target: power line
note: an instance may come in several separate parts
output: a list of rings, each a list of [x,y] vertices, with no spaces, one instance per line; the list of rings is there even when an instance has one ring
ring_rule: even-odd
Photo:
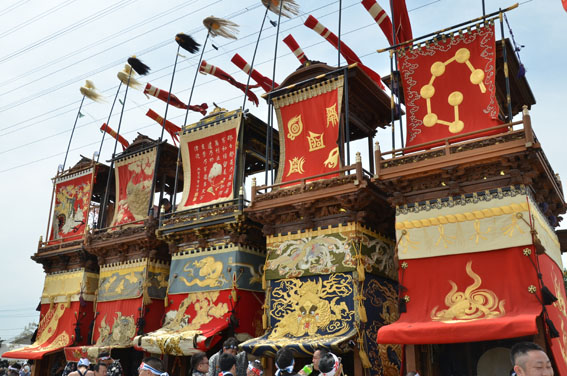
[[[32,141],[22,145],[17,146],[11,149],[0,152],[1,154],[16,150],[44,140],[50,138],[69,132],[70,131],[66,130],[48,136],[38,140]],[[345,35],[361,30],[371,26],[375,23],[371,23],[366,25],[350,31],[344,34]],[[131,111],[143,106],[148,106],[157,101],[155,100],[145,104],[137,106],[126,111]],[[436,0],[429,3],[416,8],[411,10],[410,11],[422,8],[424,7],[440,1],[441,0]],[[86,126],[103,120],[104,119],[94,119],[96,120],[79,127],[81,128]],[[28,163],[5,170],[0,171],[1,172],[5,172],[13,169],[18,167],[22,167]],[[196,86],[202,86],[215,80],[210,80],[206,82],[202,83]],[[321,41],[314,44],[305,47],[308,48],[318,44],[324,43],[324,41]],[[222,56],[233,51],[235,51],[231,50],[223,53],[214,57]],[[312,12],[320,9],[326,7],[324,6],[312,10],[308,12]],[[368,53],[360,57],[365,57],[373,54],[373,52]],[[335,11],[329,13],[322,16],[324,17],[337,12]],[[284,32],[288,31],[299,26],[295,26],[283,31]],[[260,63],[261,64],[271,61],[271,58],[265,61]],[[270,38],[274,34],[264,37],[263,39]],[[349,8],[355,4],[352,4],[343,9]],[[280,57],[291,54],[289,53],[285,54],[280,56]],[[169,67],[166,67],[159,70],[160,71]],[[230,75],[239,71],[237,70]],[[186,69],[190,67],[186,67],[182,69]],[[186,91],[186,89],[180,92]],[[37,161],[32,161],[33,163]]]
[[[30,51],[30,50],[46,43],[92,22],[108,14],[110,14],[138,0],[124,0],[117,4],[114,4],[104,9],[77,22],[43,38],[28,45],[1,58],[0,59],[0,63],[6,62],[20,55]]]
[[[34,100],[77,82],[98,73],[102,72],[119,64],[124,62],[125,58],[122,58],[106,65],[102,67],[68,80],[64,82],[19,100],[6,105],[4,107],[0,107],[0,112],[17,107],[32,100]],[[146,50],[136,52],[136,55],[140,55],[154,50],[172,42],[173,41],[165,41],[146,49]],[[234,15],[230,15],[229,19],[247,12],[260,6],[262,4],[248,8],[245,8]],[[332,5],[332,3],[313,9],[303,14],[313,12]],[[238,50],[238,47],[230,51],[221,53],[212,57],[211,59],[219,57],[231,52]],[[171,67],[172,65],[167,66],[153,71],[152,75],[163,70]],[[256,33],[252,33],[239,39],[242,40],[254,35]],[[238,42],[236,41],[231,41],[220,47],[223,47]],[[301,24],[281,32],[284,32],[302,26]],[[1,131],[14,127],[15,125],[11,125],[0,130]],[[336,13],[338,11],[334,11],[323,16],[324,17],[328,15]],[[253,44],[255,42],[251,42],[239,48]],[[355,0],[355,2],[345,8],[352,7],[357,1]],[[14,132],[8,132],[0,136],[4,136]],[[273,34],[261,39],[263,40],[274,35]],[[196,59],[195,57],[191,57],[186,60],[191,60]],[[284,20],[282,23],[287,22],[291,20]],[[187,67],[180,69],[181,70],[187,69]],[[18,130],[13,131],[17,132]]]
[[[66,1],[35,16],[21,23],[16,26],[10,28],[4,32],[0,34],[0,38],[4,37],[13,33],[39,20],[76,1],[77,0],[66,0]]]
[[[25,0],[23,1],[16,1],[15,3],[0,11],[0,16],[2,16],[25,4],[32,0]]]
[[[87,78],[93,75],[104,71],[114,67],[119,64],[123,63],[126,59],[124,57],[86,73],[74,77],[64,82],[51,87],[47,88],[42,91],[8,104],[0,108],[0,112],[17,107],[32,100],[34,100],[44,96],[62,88]],[[165,45],[173,43],[173,39],[163,41],[141,51],[135,52],[136,55],[141,55],[145,53],[154,51],[165,46]],[[145,33],[148,33],[163,26],[159,26]],[[10,94],[13,90],[17,90],[23,86],[10,90]],[[204,9],[210,5],[208,5],[200,9]],[[63,69],[60,69],[53,73],[61,71]],[[218,0],[215,3],[222,1]],[[253,9],[258,6],[250,8]],[[135,39],[134,37],[129,40]],[[174,20],[182,18],[180,17]],[[29,83],[25,85],[26,87]],[[106,50],[112,49],[110,48]]]
[[[165,11],[152,16],[108,36],[93,43],[89,44],[89,50],[97,46],[122,35],[128,32],[136,29],[147,24],[149,21],[154,21],[179,9],[186,6],[186,4],[180,4]],[[25,77],[29,77],[32,74],[37,73],[71,57],[75,56],[84,50],[83,46],[65,55],[45,63],[40,67],[35,67],[23,73],[16,77],[12,78],[0,83],[0,86],[15,82]],[[96,55],[92,55],[79,61],[75,61],[74,64],[81,62]],[[39,78],[41,79],[59,71],[55,71]],[[114,46],[115,47],[124,43],[124,41]],[[107,48],[100,53],[108,51]],[[194,0],[193,2],[199,1],[198,0]],[[127,41],[133,40],[131,38]],[[137,36],[144,35],[141,34]]]

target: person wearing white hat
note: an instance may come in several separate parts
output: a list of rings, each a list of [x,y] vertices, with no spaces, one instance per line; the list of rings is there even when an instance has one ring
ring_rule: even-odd
[[[94,372],[89,370],[90,363],[88,359],[86,358],[81,358],[77,364],[77,370],[73,372],[70,373],[69,376],[94,376]]]

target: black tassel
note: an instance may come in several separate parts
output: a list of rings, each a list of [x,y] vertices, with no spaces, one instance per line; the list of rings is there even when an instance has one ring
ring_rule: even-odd
[[[218,51],[220,49],[214,44],[212,44],[212,47],[216,50]]]
[[[406,301],[404,299],[400,299],[399,302],[399,313],[406,313],[407,311]]]
[[[139,317],[136,324],[137,328],[137,335],[141,335],[144,334],[145,318],[143,317]]]
[[[36,341],[38,332],[38,328],[37,327],[32,335],[31,339],[31,343],[34,343]]]
[[[556,296],[544,285],[542,284],[541,292],[542,294],[542,300],[544,305],[550,305],[557,301],[558,300]]]
[[[145,75],[149,73],[150,69],[150,68],[135,57],[131,57],[128,59],[128,63],[132,68],[132,69],[140,75]]]
[[[548,327],[549,331],[550,338],[557,338],[559,337],[559,333],[556,328],[554,324],[551,319],[547,318],[545,320]]]
[[[278,26],[277,25],[277,22],[275,21],[269,20],[270,24],[274,27]]]
[[[183,33],[180,33],[175,36],[175,40],[179,45],[180,47],[189,52],[193,54],[199,51],[200,44],[195,41],[190,35],[187,35]]]

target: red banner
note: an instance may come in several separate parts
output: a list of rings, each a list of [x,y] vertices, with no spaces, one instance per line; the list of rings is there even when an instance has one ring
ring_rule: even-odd
[[[92,303],[88,302],[82,308],[80,301],[70,302],[68,309],[65,303],[47,304],[42,304],[41,309],[41,320],[39,324],[36,340],[32,345],[4,353],[1,357],[20,359],[40,359],[45,355],[59,350],[74,343],[76,334],[75,328],[77,320],[79,320],[81,339],[78,344],[87,342],[89,324],[92,320],[93,316]]]
[[[116,179],[116,192],[117,202],[114,217],[111,226],[116,226],[145,219],[148,215],[150,197],[156,157],[156,148],[134,155],[127,156],[120,160],[116,161],[115,173]]]
[[[558,300],[551,305],[545,306],[549,316],[559,333],[559,337],[550,339],[549,332],[546,332],[547,337],[550,344],[554,360],[560,375],[567,375],[567,301],[563,276],[561,269],[548,255],[543,255],[538,257],[542,275],[545,286],[553,293]]]
[[[67,240],[74,240],[81,239],[84,233],[88,215],[92,189],[91,184],[94,168],[89,169],[56,178],[54,217],[50,240],[62,239]]]
[[[493,24],[468,32],[463,32],[453,37],[426,44],[424,47],[399,51],[399,66],[401,71],[406,102],[407,124],[407,147],[492,127],[500,124],[498,117],[499,110],[495,95],[495,60],[496,56]],[[487,133],[460,138],[454,141],[480,137]],[[429,148],[436,145],[432,144],[422,148]]]
[[[341,79],[333,82],[327,81],[291,94],[285,98],[276,98],[274,102],[277,112],[280,136],[280,144],[284,145],[280,153],[280,167],[278,175],[278,182],[285,182],[339,170],[340,162],[338,140],[342,99],[342,76]],[[336,177],[338,174],[329,174],[322,178]]]
[[[536,295],[538,283],[537,273],[532,263],[535,259],[533,247],[529,246],[477,253],[417,259],[405,260],[401,263],[400,282],[407,290],[401,292],[400,298],[406,301],[407,312],[401,314],[400,319],[394,323],[380,328],[378,332],[378,343],[395,344],[435,344],[473,342],[528,336],[538,333],[536,318],[540,315],[542,308]]]
[[[241,113],[199,129],[188,131],[181,136],[181,140],[184,176],[184,189],[181,204],[183,209],[229,200],[234,197],[234,181],[238,134],[241,122]]]
[[[144,306],[142,297],[135,299],[129,299],[98,303],[96,308],[98,313],[93,330],[92,346],[78,346],[65,348],[65,356],[68,361],[77,361],[81,358],[87,358],[93,362],[103,352],[107,352],[113,348],[126,348],[132,346],[132,341],[138,331],[138,325],[142,310],[145,310],[143,333],[154,331],[160,327],[164,311],[163,300],[152,300],[152,304]]]

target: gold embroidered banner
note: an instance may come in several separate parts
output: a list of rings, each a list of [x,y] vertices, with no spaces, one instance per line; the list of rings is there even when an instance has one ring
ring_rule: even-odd
[[[191,355],[199,351],[198,343],[206,340],[210,335],[226,328],[228,324],[233,304],[230,300],[230,290],[223,291],[213,291],[172,295],[173,306],[178,308],[167,312],[165,319],[165,323],[163,327],[149,334],[136,337],[133,342],[137,346],[148,352],[158,354],[169,354],[178,356]]]
[[[146,259],[141,259],[124,263],[109,264],[101,266],[97,301],[102,302],[136,298],[146,294],[149,298],[163,299],[167,289],[167,284],[169,272],[169,264],[152,261]]]
[[[562,266],[559,244],[557,237],[524,187],[520,187],[494,192],[485,192],[468,197],[461,197],[413,207],[398,207],[396,219],[396,235],[398,243],[398,256],[400,260],[480,252],[533,244],[530,222],[532,224],[547,253],[558,265]]]
[[[156,148],[154,148],[127,156],[115,162],[116,194],[115,212],[111,226],[116,226],[124,224],[143,220],[148,217],[149,203],[151,192],[151,187],[155,168],[156,152]]]
[[[203,250],[196,250],[180,252],[172,257],[169,285],[169,294],[191,293],[200,291],[219,290],[229,289],[235,287],[241,290],[262,291],[262,269],[266,257],[265,253],[239,245],[230,244],[224,246],[207,248]]]
[[[340,167],[340,158],[338,141],[341,113],[343,90],[343,75],[292,92],[272,99],[278,120],[280,143],[280,160],[277,179],[277,183],[301,179],[328,172],[338,171]],[[323,178],[330,178],[337,175],[331,174]]]
[[[238,151],[238,140],[242,117],[242,111],[234,111],[227,114],[219,120],[214,119],[208,122],[201,122],[185,128],[180,138],[180,144],[183,162],[184,184],[183,195],[178,210],[184,210],[230,200],[234,198],[235,187],[236,155]]]
[[[292,278],[303,276],[351,271],[359,267],[360,260],[365,271],[383,275],[393,279],[397,279],[397,271],[393,260],[394,242],[372,231],[357,223],[352,222],[345,225],[340,224],[336,227],[321,228],[295,234],[267,236],[267,258],[264,268],[266,279]]]
[[[99,275],[95,273],[87,272],[83,269],[76,270],[46,275],[41,300],[41,304],[58,303],[65,303],[79,301],[81,294],[84,301],[95,301],[95,292],[97,288]]]
[[[55,180],[55,205],[53,211],[53,217],[52,230],[50,236],[50,240],[60,239],[73,240],[81,239],[85,231],[91,198],[91,183],[93,179],[93,173],[94,169],[92,167],[84,170],[57,177]]]

